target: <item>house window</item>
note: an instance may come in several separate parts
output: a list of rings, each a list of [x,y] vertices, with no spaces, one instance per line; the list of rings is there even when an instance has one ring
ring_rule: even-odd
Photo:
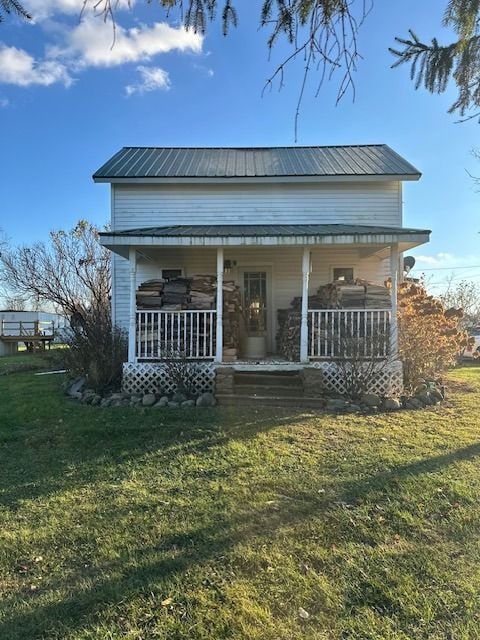
[[[163,279],[168,281],[175,278],[181,277],[183,274],[183,269],[179,268],[174,268],[170,269],[161,269],[161,276]]]
[[[353,267],[337,267],[333,269],[333,280],[338,282],[338,280],[347,282],[354,280],[354,272]]]

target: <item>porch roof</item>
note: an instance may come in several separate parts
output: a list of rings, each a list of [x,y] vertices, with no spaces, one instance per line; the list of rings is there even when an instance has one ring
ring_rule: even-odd
[[[388,246],[394,243],[399,243],[401,251],[429,242],[430,230],[370,225],[330,224],[305,225],[301,224],[278,225],[274,224],[263,225],[180,225],[132,229],[101,233],[101,243],[122,255],[128,246],[199,246],[207,247],[230,246],[270,246],[349,245]]]

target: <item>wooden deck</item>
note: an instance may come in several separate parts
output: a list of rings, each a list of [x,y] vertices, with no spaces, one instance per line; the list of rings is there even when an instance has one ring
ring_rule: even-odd
[[[2,320],[0,328],[0,340],[6,342],[33,342],[50,343],[54,338],[54,325],[53,321],[8,321]]]

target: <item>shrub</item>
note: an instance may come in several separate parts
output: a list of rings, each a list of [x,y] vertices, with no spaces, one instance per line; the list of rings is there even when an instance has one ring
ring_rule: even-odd
[[[125,332],[112,324],[110,310],[105,307],[99,307],[84,314],[72,327],[71,335],[67,340],[67,348],[63,350],[65,367],[73,376],[86,375],[89,387],[100,393],[120,387],[122,374],[122,366],[127,356],[127,337]]]
[[[398,315],[399,347],[400,356],[403,362],[404,374],[404,383],[407,388],[412,388],[423,378],[432,379],[456,364],[459,355],[468,344],[469,339],[466,333],[460,328],[463,315],[463,310],[454,308],[446,309],[440,300],[428,294],[423,284],[402,283],[399,288],[398,299]]]

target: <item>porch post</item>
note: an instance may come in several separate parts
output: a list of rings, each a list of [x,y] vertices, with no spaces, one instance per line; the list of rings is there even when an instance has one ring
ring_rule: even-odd
[[[216,309],[216,352],[215,361],[221,363],[223,355],[223,282],[224,260],[224,252],[223,247],[217,247],[217,286]]]
[[[397,303],[398,278],[399,266],[399,250],[398,243],[393,243],[390,249],[390,263],[391,285],[391,311],[390,334],[390,352],[391,356],[396,356],[398,352],[398,325],[397,312],[398,308]]]
[[[310,250],[306,247],[304,247],[302,261],[302,293],[301,316],[300,348],[300,362],[305,363],[309,362],[308,345],[308,298],[310,269]]]
[[[133,247],[129,247],[129,266],[130,280],[129,313],[128,347],[128,362],[133,364],[136,360],[136,272],[137,268],[136,261],[136,249]]]

